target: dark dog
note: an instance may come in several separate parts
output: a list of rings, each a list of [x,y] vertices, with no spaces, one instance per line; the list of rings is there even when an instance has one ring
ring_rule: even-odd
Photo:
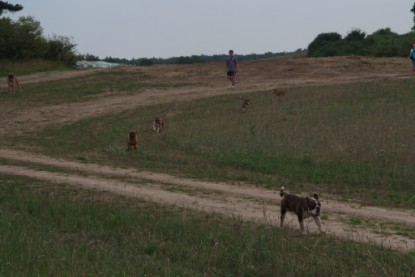
[[[158,132],[164,128],[164,123],[163,118],[159,117],[155,117],[154,121],[153,122],[153,131],[154,131]]]
[[[242,111],[244,112],[248,109],[250,101],[251,100],[247,99],[240,97],[240,98],[242,101]]]
[[[304,232],[304,225],[303,220],[308,217],[312,216],[314,219],[318,227],[320,232],[322,232],[321,227],[320,215],[321,205],[318,198],[318,195],[314,193],[313,197],[303,197],[292,194],[287,194],[289,193],[284,192],[284,187],[282,187],[280,191],[280,196],[283,197],[281,204],[281,212],[280,227],[283,228],[283,224],[286,212],[288,211],[296,213],[300,226],[302,232]]]
[[[279,88],[275,88],[273,91],[274,94],[278,96],[282,96],[285,95],[286,91],[285,89]]]
[[[14,94],[16,91],[16,87],[19,92],[22,90],[21,89],[20,85],[17,79],[13,74],[9,74],[7,78],[8,91],[10,94],[11,90]]]
[[[127,150],[131,150],[132,149],[136,150],[137,149],[138,141],[138,136],[137,131],[133,130],[135,131],[130,131],[128,135],[127,142]]]

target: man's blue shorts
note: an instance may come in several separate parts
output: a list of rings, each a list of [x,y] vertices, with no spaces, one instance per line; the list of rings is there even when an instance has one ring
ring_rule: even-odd
[[[227,71],[227,76],[232,77],[234,77],[236,74],[236,72],[234,71]]]

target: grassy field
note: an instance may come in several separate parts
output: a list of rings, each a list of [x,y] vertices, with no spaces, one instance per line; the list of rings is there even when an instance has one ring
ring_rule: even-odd
[[[73,124],[45,130],[34,136],[13,137],[9,144],[25,144],[53,156],[65,156],[84,161],[135,167],[212,180],[225,180],[246,181],[270,188],[278,188],[284,184],[297,191],[306,190],[325,191],[346,199],[351,198],[361,200],[363,204],[415,208],[415,145],[411,142],[415,134],[415,117],[412,112],[415,108],[414,80],[390,82],[316,86],[291,89],[287,97],[279,98],[270,93],[256,91],[243,96],[252,100],[249,112],[241,113],[239,95],[219,96],[201,100],[154,106],[83,120]],[[61,101],[78,101],[79,97],[67,96],[75,92],[87,94],[87,92],[71,88],[68,82],[52,82],[51,87],[60,87],[60,91],[42,92],[56,95],[50,98]],[[140,137],[140,150],[130,154],[125,151],[125,135],[129,129],[137,129]],[[102,86],[99,82],[100,77],[105,82],[116,77],[106,74],[93,75],[88,90],[92,94],[102,91]],[[151,122],[155,114],[165,117],[166,129],[158,135],[151,130]],[[31,104],[50,97],[22,95],[20,101]],[[136,83],[136,89],[144,84]],[[1,96],[5,102],[9,96]],[[41,89],[33,85],[35,91]]]
[[[6,76],[11,73],[17,75],[17,76],[30,74],[38,72],[46,72],[56,70],[69,70],[68,67],[60,63],[52,61],[38,60],[24,62],[20,62],[8,61],[2,60],[4,61],[0,61],[0,76]]]
[[[272,227],[248,224],[236,219],[226,219],[216,216],[209,216],[188,211],[115,196],[111,194],[74,190],[68,187],[45,183],[23,178],[0,176],[0,248],[0,276],[79,276],[92,275],[115,276],[335,276],[412,276],[415,272],[415,254],[402,254],[376,247],[340,241],[322,236],[300,236],[294,232],[281,232]]]
[[[130,167],[216,181],[243,181],[274,189],[286,184],[293,191],[317,191],[357,200],[364,204],[392,207],[415,208],[415,149],[414,80],[371,82],[342,85],[323,85],[291,88],[285,97],[278,98],[270,92],[254,91],[242,95],[252,100],[248,112],[241,112],[239,94],[159,105],[85,119],[72,124],[26,133],[1,136],[1,147],[23,148],[53,156],[120,167]],[[413,276],[415,272],[415,253],[399,253],[379,247],[338,240],[324,236],[301,236],[296,232],[279,230],[274,227],[247,223],[236,218],[232,219],[164,206],[104,193],[90,192],[22,177],[0,176],[0,276],[79,276],[83,275],[130,276]],[[114,94],[125,95],[139,94],[145,88],[168,89],[189,84],[150,78],[144,73],[136,75],[122,74],[116,70],[78,78],[74,81],[55,81],[39,84],[27,84],[24,89],[31,92],[13,96],[0,92],[2,106],[28,107],[78,102]],[[141,145],[137,151],[125,151],[126,132],[131,129],[138,129]],[[155,134],[150,127],[155,114],[163,116],[166,122],[165,130]],[[373,224],[355,216],[350,221],[351,225]],[[114,85],[113,81],[121,79],[126,83]],[[8,118],[4,111],[0,111],[0,118]],[[414,231],[402,230],[412,236]]]

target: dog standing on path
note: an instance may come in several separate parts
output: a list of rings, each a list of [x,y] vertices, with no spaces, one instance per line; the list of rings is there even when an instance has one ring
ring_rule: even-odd
[[[16,92],[16,88],[20,93],[21,89],[20,85],[17,79],[13,74],[9,74],[7,78],[8,91],[10,94],[11,90],[14,94]]]
[[[317,225],[320,232],[322,232],[321,226],[320,213],[321,209],[321,205],[319,201],[318,194],[314,193],[313,197],[303,197],[292,194],[289,194],[284,191],[284,187],[282,187],[280,191],[280,196],[283,197],[281,204],[281,212],[280,227],[283,228],[284,219],[287,211],[294,212],[297,216],[300,226],[302,232],[304,233],[304,225],[303,220],[308,217],[312,216]]]

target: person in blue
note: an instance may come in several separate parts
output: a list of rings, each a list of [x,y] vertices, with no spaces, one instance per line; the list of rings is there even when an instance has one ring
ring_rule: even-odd
[[[411,50],[410,49],[410,53],[409,57],[412,61],[412,74],[415,74],[415,43],[414,43]]]
[[[229,55],[226,62],[226,65],[227,79],[231,81],[233,87],[237,82],[235,81],[236,73],[239,71],[238,60],[236,56],[234,56],[234,52],[233,50],[229,50]]]

